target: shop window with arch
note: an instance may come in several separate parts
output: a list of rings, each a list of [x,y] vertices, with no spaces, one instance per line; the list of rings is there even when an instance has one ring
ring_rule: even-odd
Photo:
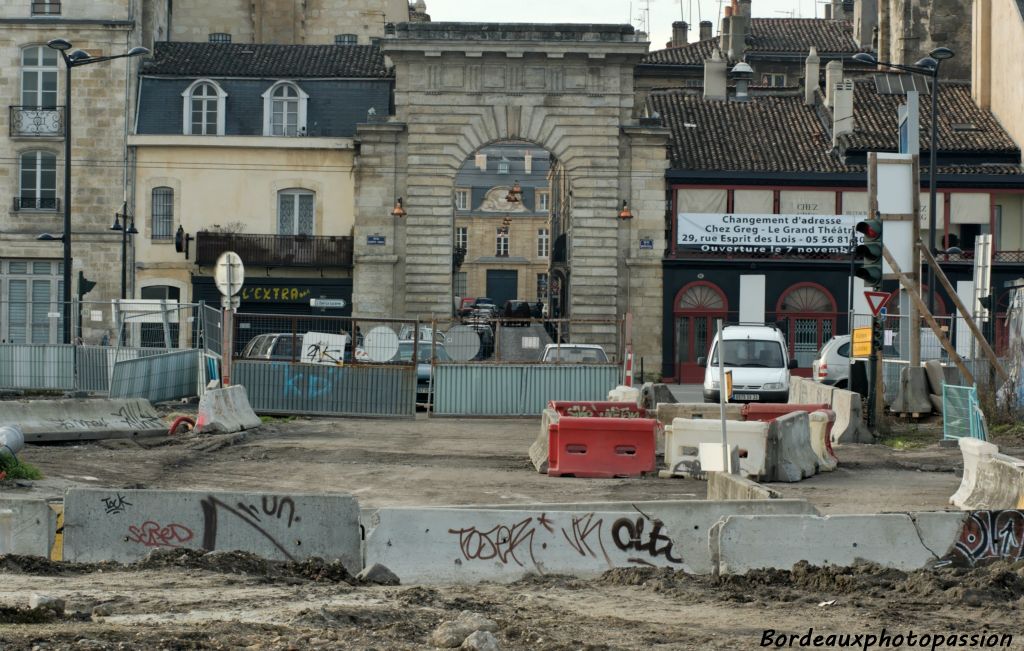
[[[278,192],[278,235],[314,235],[315,194],[309,190],[299,189],[289,189]]]
[[[20,187],[16,208],[22,210],[38,210],[53,211],[58,209],[58,204],[56,196],[56,155],[46,151],[30,151],[22,153],[20,157],[19,174]]]
[[[172,348],[180,347],[180,316],[177,312],[177,305],[180,301],[181,291],[178,287],[166,285],[153,285],[140,288],[140,298],[146,300],[157,300],[164,301],[168,310],[168,316],[167,323],[139,323],[139,343],[140,347],[164,348],[169,342]]]
[[[288,82],[281,82],[273,86],[262,95],[264,102],[264,136],[301,136],[306,134],[306,120],[308,95],[295,84]]]
[[[225,102],[227,95],[219,85],[209,80],[201,80],[194,83],[181,94],[184,100],[183,113],[184,135],[224,135],[225,115]]]
[[[685,286],[678,292],[674,304],[676,355],[676,369],[678,381],[684,383],[702,382],[704,371],[697,363],[699,358],[707,356],[714,336],[717,319],[725,319],[728,311],[728,302],[725,294],[716,284],[706,281],[696,281]]]
[[[164,186],[153,188],[151,195],[151,240],[172,240],[174,233],[174,190],[169,187]]]
[[[790,354],[797,360],[798,368],[795,373],[801,375],[809,375],[812,363],[823,344],[831,338],[835,332],[838,314],[835,299],[827,289],[814,283],[798,283],[788,288],[782,295],[777,306],[777,315],[778,325],[782,328],[790,347]]]

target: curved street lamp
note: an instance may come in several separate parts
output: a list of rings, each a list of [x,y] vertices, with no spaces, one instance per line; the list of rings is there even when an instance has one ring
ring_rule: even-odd
[[[937,162],[939,148],[937,124],[939,88],[939,73],[942,61],[955,57],[954,51],[945,47],[939,47],[932,50],[927,57],[922,58],[913,65],[896,64],[879,60],[870,54],[860,52],[852,58],[861,63],[929,76],[932,77],[929,158],[929,240],[928,249],[934,254],[937,250],[935,237],[937,227],[936,206]],[[935,308],[935,282],[933,269],[928,265],[927,272],[928,298],[928,309],[933,315]]]
[[[133,47],[128,52],[118,55],[94,57],[84,50],[78,49],[72,50],[72,44],[62,37],[48,41],[47,46],[59,52],[66,65],[65,94],[64,203],[64,230],[61,241],[63,242],[63,341],[67,344],[71,344],[71,235],[72,231],[71,220],[71,174],[72,130],[71,91],[72,69],[80,66],[105,62],[121,58],[141,56],[149,53],[149,49],[142,47]]]

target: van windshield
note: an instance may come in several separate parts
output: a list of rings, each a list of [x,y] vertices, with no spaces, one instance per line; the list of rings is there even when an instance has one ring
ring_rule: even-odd
[[[758,340],[725,340],[724,345],[724,365],[731,367],[749,367],[780,368],[786,366],[784,362],[782,347],[777,341]],[[709,365],[713,367],[719,365],[717,345]]]

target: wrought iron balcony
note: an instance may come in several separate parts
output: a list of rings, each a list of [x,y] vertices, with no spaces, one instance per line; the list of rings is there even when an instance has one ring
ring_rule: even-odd
[[[10,137],[63,137],[65,132],[64,107],[10,106]]]
[[[229,250],[238,254],[245,265],[273,267],[353,268],[353,238],[344,236],[277,235],[263,234],[217,233],[201,231],[196,234],[196,263],[200,265],[214,264],[222,253]]]
[[[13,208],[14,212],[27,210],[56,212],[60,210],[60,198],[17,197],[13,197]]]

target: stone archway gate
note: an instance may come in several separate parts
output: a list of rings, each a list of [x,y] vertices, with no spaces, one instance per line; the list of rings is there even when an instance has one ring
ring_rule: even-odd
[[[396,68],[395,115],[385,122],[360,124],[357,133],[354,314],[367,317],[401,316],[427,318],[452,314],[453,184],[461,163],[483,145],[504,140],[527,140],[549,150],[562,165],[571,194],[570,213],[558,216],[569,232],[567,258],[570,268],[569,309],[573,318],[613,320],[631,311],[635,354],[660,360],[662,337],[662,256],[665,249],[665,182],[667,130],[635,118],[633,68],[649,50],[628,25],[429,23],[402,23],[382,44]],[[587,338],[615,350],[617,333],[607,326],[595,326]],[[403,197],[407,217],[398,220],[390,214],[397,198]],[[625,221],[617,218],[625,198],[635,218]]]

